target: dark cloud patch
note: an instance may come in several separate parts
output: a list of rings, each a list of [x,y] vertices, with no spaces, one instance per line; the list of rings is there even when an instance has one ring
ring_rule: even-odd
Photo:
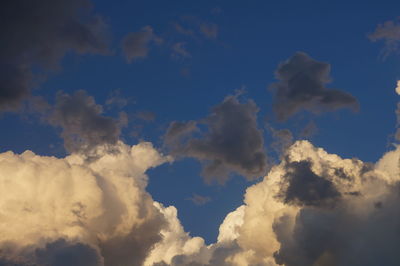
[[[319,176],[314,173],[311,168],[311,163],[308,161],[301,161],[299,162],[291,162],[287,164],[287,171],[283,178],[284,180],[280,197],[282,197],[285,203],[289,204],[293,204],[301,206],[319,206],[334,205],[336,201],[340,198],[340,194],[330,180]]]
[[[103,110],[101,105],[96,104],[95,100],[84,91],[80,90],[71,95],[58,92],[55,106],[49,118],[49,122],[53,125],[61,127],[62,131],[61,135],[64,140],[64,147],[70,152],[77,152],[82,151],[89,152],[98,145],[113,145],[118,141],[121,129],[120,130],[121,125],[118,120],[108,117],[102,115]]]
[[[144,261],[154,245],[155,244],[162,239],[160,231],[165,225],[165,219],[159,213],[146,222],[137,226],[133,227],[128,235],[121,237],[118,236],[108,240],[100,245],[101,253],[104,258],[104,265],[108,266],[119,265],[143,265]],[[145,212],[149,210],[141,210]],[[148,214],[144,213],[144,217]]]
[[[129,33],[123,38],[122,43],[122,50],[127,62],[130,63],[141,58],[146,58],[149,52],[150,44],[154,42],[154,43],[159,44],[163,42],[163,39],[157,36],[154,32],[152,26],[146,26],[137,32],[133,32]]]
[[[298,51],[295,55],[279,65],[275,73],[276,77],[279,81],[272,85],[275,96],[273,108],[279,121],[284,121],[300,111],[305,110],[315,113],[319,113],[323,111],[333,111],[342,108],[350,108],[354,110],[358,110],[358,103],[356,99],[348,93],[339,90],[326,88],[326,84],[330,82],[330,65],[326,63],[317,61],[313,59],[305,53]]]
[[[18,0],[4,0],[0,12],[1,21],[0,26],[1,33],[0,50],[0,111],[14,111],[18,109],[22,101],[30,95],[30,91],[45,75],[45,71],[58,69],[60,61],[67,52],[71,51],[81,54],[89,53],[96,54],[108,54],[107,43],[107,27],[101,17],[91,14],[91,2],[87,0],[44,0],[40,1]],[[36,75],[39,70],[40,78]]]
[[[77,266],[100,266],[104,264],[101,257],[95,249],[85,244],[79,243],[68,243],[65,239],[61,239],[51,243],[46,244],[45,249],[37,249],[36,254],[37,260],[39,265],[66,266],[76,265]]]
[[[196,122],[185,123],[173,122],[167,132],[165,138],[165,143],[172,151],[174,155],[191,157],[202,161],[204,165],[202,173],[208,183],[215,180],[220,183],[224,183],[232,172],[236,172],[250,180],[265,174],[267,167],[267,157],[264,150],[264,141],[262,133],[257,124],[257,113],[259,109],[254,102],[250,100],[245,103],[240,103],[237,98],[239,96],[227,96],[222,103],[214,107],[211,114],[206,118],[197,123],[206,126],[208,130],[200,132],[200,137],[188,136],[195,131]]]
[[[386,21],[385,23],[381,24],[379,24],[373,33],[368,34],[368,38],[372,41],[374,42],[379,41],[383,41],[384,43],[384,47],[382,51],[383,58],[385,58],[392,53],[395,53],[399,51],[400,37],[400,25],[399,21]]]

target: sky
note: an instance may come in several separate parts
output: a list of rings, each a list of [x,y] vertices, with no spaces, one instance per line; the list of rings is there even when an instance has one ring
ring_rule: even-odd
[[[1,9],[0,83],[0,221],[0,265],[211,265],[287,265],[399,265],[398,238],[399,213],[396,207],[400,199],[397,191],[400,179],[399,159],[400,83],[400,26],[398,1],[366,1],[359,3],[344,1],[121,1],[114,3],[101,0],[5,0]]]

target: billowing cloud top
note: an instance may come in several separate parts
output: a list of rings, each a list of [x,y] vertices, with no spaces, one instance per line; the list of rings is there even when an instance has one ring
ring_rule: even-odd
[[[118,153],[99,149],[97,160],[87,161],[81,154],[73,154],[65,158],[43,157],[27,151],[20,155],[9,152],[0,154],[0,191],[2,196],[0,202],[0,265],[7,265],[107,265],[184,266],[188,265],[207,266],[284,265],[288,266],[325,265],[397,265],[400,258],[396,248],[399,243],[397,229],[400,222],[400,214],[398,210],[400,173],[399,168],[400,148],[387,153],[376,164],[366,163],[356,159],[344,159],[313,146],[309,141],[296,141],[286,152],[281,163],[275,166],[263,180],[247,189],[243,205],[227,215],[220,227],[217,242],[206,246],[202,238],[189,236],[178,220],[175,206],[165,207],[154,201],[145,190],[147,182],[145,171],[170,159],[159,154],[149,142],[130,147],[118,141]]]
[[[132,147],[117,143],[118,153],[97,152],[101,155],[95,162],[88,163],[81,155],[75,154],[62,159],[39,156],[27,151],[20,155],[9,152],[0,154],[0,191],[2,195],[0,202],[0,265],[2,260],[25,265],[64,265],[68,262],[72,265],[141,265],[153,244],[160,240],[159,232],[166,222],[163,216],[156,207],[151,197],[145,190],[147,178],[144,173],[147,169],[158,165],[168,160],[157,152],[150,143],[142,143]]]

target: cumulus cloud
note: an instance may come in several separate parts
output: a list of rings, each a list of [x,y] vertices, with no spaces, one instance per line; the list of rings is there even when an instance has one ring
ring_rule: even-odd
[[[358,110],[358,102],[353,96],[346,92],[334,89],[327,89],[326,84],[330,82],[330,65],[326,63],[315,60],[305,53],[298,52],[287,60],[279,65],[275,73],[276,77],[279,81],[271,85],[274,93],[274,103],[273,107],[278,120],[284,121],[299,112],[305,110],[315,113],[319,113],[325,111],[333,111],[342,108],[350,108],[354,110]]]
[[[163,42],[163,39],[157,36],[154,32],[153,28],[150,26],[144,26],[140,31],[128,33],[122,40],[122,50],[127,62],[130,63],[141,58],[146,58],[149,52],[149,45],[153,42],[159,44]]]
[[[233,266],[256,265],[271,266],[284,265],[288,266],[331,265],[397,265],[400,258],[396,248],[400,242],[397,232],[400,216],[397,206],[400,199],[399,189],[400,173],[399,163],[400,155],[400,148],[387,153],[375,164],[365,163],[356,159],[343,159],[336,155],[327,153],[323,149],[315,147],[308,141],[297,141],[287,150],[287,154],[279,165],[275,165],[263,181],[248,188],[245,195],[244,205],[229,214],[221,225],[217,242],[207,246],[198,246],[187,253],[181,250],[175,255],[152,265],[192,265],[213,266],[228,265]]]
[[[0,265],[78,265],[215,266],[340,265],[397,265],[400,258],[396,247],[400,244],[397,232],[400,216],[398,209],[400,181],[400,147],[387,153],[375,164],[363,162],[357,159],[344,159],[314,146],[309,141],[297,141],[287,149],[280,164],[274,166],[263,180],[247,189],[244,198],[244,204],[228,214],[220,226],[217,241],[207,246],[201,237],[194,237],[185,231],[178,218],[177,209],[172,206],[166,207],[154,201],[146,191],[147,179],[145,171],[171,159],[160,154],[150,143],[141,143],[131,147],[120,142],[116,144],[117,153],[98,147],[99,158],[87,162],[84,155],[78,153],[62,158],[39,156],[29,151],[19,154],[8,152],[0,154],[0,232]]]
[[[381,24],[379,24],[373,33],[368,34],[368,38],[372,41],[374,42],[379,41],[384,41],[385,46],[382,52],[384,58],[391,54],[391,53],[398,52],[400,41],[400,23],[397,21],[386,21],[385,23]]]
[[[395,89],[396,92],[399,96],[400,94],[400,81],[397,81],[397,85]]]
[[[141,265],[154,244],[161,240],[160,231],[168,224],[160,208],[145,190],[147,183],[146,170],[169,160],[157,152],[150,143],[142,143],[131,147],[119,142],[115,145],[119,153],[109,153],[105,149],[97,160],[89,162],[80,154],[75,154],[62,158],[39,156],[30,151],[19,154],[8,152],[0,154],[0,190],[2,196],[0,202],[0,264],[5,265]]]
[[[223,184],[232,172],[236,172],[250,180],[265,174],[267,167],[267,157],[264,150],[264,141],[262,133],[257,124],[257,113],[259,109],[253,101],[249,100],[244,103],[240,103],[237,96],[227,96],[223,102],[213,108],[212,113],[206,118],[197,122],[192,121],[187,123],[172,122],[165,136],[165,143],[171,150],[174,155],[192,157],[202,161],[204,165],[202,173],[208,183],[215,180]],[[197,128],[197,123],[205,125],[208,130],[204,132]],[[200,131],[200,137],[191,136],[192,132]]]
[[[15,0],[7,0],[2,2],[2,7],[0,11],[2,22],[0,27],[2,34],[0,49],[0,99],[0,111],[16,111],[24,99],[29,96],[31,88],[37,85],[39,81],[37,70],[41,72],[40,79],[43,80],[43,71],[58,69],[60,61],[66,53],[72,51],[79,54],[108,54],[107,43],[107,27],[101,17],[91,13],[91,2],[87,0],[49,0],[37,1]]]
[[[100,145],[108,145],[112,146],[116,144],[120,136],[121,126],[126,123],[124,115],[118,120],[108,117],[102,115],[103,110],[102,106],[97,104],[92,96],[89,96],[84,90],[80,90],[71,95],[60,92],[57,94],[56,103],[49,118],[51,124],[62,128],[61,136],[64,140],[64,145],[68,152],[76,152],[81,151],[87,154]]]

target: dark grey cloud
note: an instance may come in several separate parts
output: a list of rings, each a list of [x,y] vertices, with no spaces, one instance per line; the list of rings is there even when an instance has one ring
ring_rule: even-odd
[[[379,24],[373,33],[368,34],[368,38],[372,41],[374,42],[379,41],[383,41],[384,43],[384,47],[382,51],[382,54],[384,58],[391,54],[399,51],[400,39],[400,25],[399,21],[386,21],[385,23],[381,24]]]
[[[103,265],[103,261],[101,257],[98,253],[96,249],[85,244],[79,243],[68,243],[65,239],[61,239],[54,242],[46,244],[45,248],[36,250],[35,254],[37,258],[38,265],[66,266],[76,265],[77,266],[99,266]]]
[[[108,53],[107,45],[108,41],[107,27],[101,17],[91,13],[91,2],[87,0],[43,0],[39,1],[19,0],[4,0],[0,10],[1,21],[0,26],[1,35],[0,48],[0,111],[14,111],[18,109],[22,101],[30,95],[31,88],[36,86],[45,77],[46,71],[58,70],[60,61],[66,53],[72,51],[79,54],[91,53],[96,54],[104,54]]]
[[[165,144],[171,148],[173,154],[180,156],[186,156],[198,159],[203,162],[203,175],[208,183],[215,180],[223,184],[232,172],[236,172],[250,180],[265,174],[268,165],[264,147],[264,141],[262,131],[258,128],[257,121],[257,114],[259,110],[255,103],[250,100],[244,103],[240,103],[236,96],[227,96],[223,102],[213,108],[211,114],[206,118],[197,123],[207,127],[207,131],[200,131],[198,137],[190,135],[196,130],[196,122],[180,123],[181,122],[173,122],[170,126],[165,136]]]
[[[142,265],[147,256],[155,244],[162,239],[160,232],[165,225],[165,219],[159,213],[144,223],[131,229],[131,231],[127,236],[117,237],[107,240],[107,242],[100,244],[101,253],[104,258],[104,266],[125,265]],[[149,210],[140,210],[145,212]]]
[[[98,145],[113,145],[118,141],[122,125],[118,120],[108,117],[102,115],[103,110],[101,105],[97,105],[93,97],[88,95],[85,91],[80,90],[71,95],[60,92],[57,94],[56,103],[49,118],[51,124],[62,128],[62,132],[61,135],[64,140],[64,147],[70,152],[75,152],[82,151],[89,152]]]
[[[316,61],[305,53],[298,52],[287,60],[279,65],[275,73],[276,77],[279,81],[272,85],[274,96],[274,103],[273,107],[277,117],[281,121],[286,120],[298,112],[305,110],[315,113],[319,113],[325,111],[333,111],[342,108],[350,108],[354,110],[358,110],[358,103],[356,99],[348,93],[339,90],[326,88],[326,84],[330,82],[330,65],[327,63]]]
[[[128,33],[122,40],[122,50],[125,57],[128,63],[130,63],[141,58],[146,58],[148,55],[151,43],[159,44],[163,42],[162,38],[158,37],[154,32],[152,26],[144,26],[140,31]]]
[[[340,199],[340,194],[331,181],[314,173],[311,168],[311,162],[307,161],[302,161],[298,162],[291,162],[287,164],[287,170],[283,178],[281,196],[286,204],[291,204],[303,206],[303,205],[308,206],[334,205],[336,201]]]

